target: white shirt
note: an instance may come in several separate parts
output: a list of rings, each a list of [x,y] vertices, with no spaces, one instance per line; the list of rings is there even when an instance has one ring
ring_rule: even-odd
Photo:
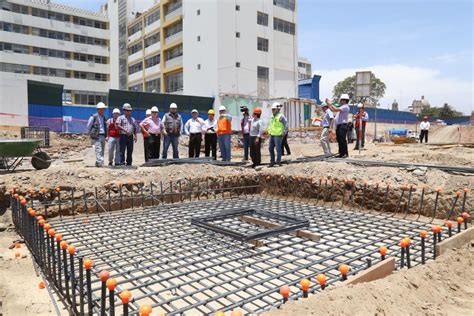
[[[429,130],[430,126],[430,123],[428,121],[424,122],[426,121],[422,121],[420,124],[420,130]]]
[[[202,133],[203,129],[204,122],[201,117],[200,119],[199,117],[195,119],[192,118],[187,121],[184,127],[186,135],[187,134],[191,134]]]
[[[325,112],[322,121],[322,126],[325,127],[330,127],[331,118],[332,120],[334,117],[334,115],[332,111],[328,108]]]
[[[215,118],[211,121],[208,119],[207,118],[204,122],[203,128],[203,132],[210,134],[215,134],[217,130],[217,121]],[[213,129],[210,129],[211,128]]]

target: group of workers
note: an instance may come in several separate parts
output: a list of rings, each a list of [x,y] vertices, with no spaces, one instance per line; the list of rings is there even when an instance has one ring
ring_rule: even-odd
[[[174,103],[170,104],[169,111],[160,120],[158,108],[155,106],[146,111],[146,118],[138,124],[137,120],[132,116],[132,106],[126,102],[122,107],[123,115],[117,107],[112,112],[112,116],[109,120],[105,118],[106,105],[101,101],[96,106],[97,112],[90,117],[87,124],[87,129],[95,149],[96,167],[102,167],[105,162],[104,155],[106,142],[108,146],[108,166],[114,166],[132,165],[132,158],[134,145],[137,141],[137,135],[140,130],[144,139],[144,149],[145,161],[160,158],[161,139],[163,138],[163,149],[161,153],[161,159],[167,159],[170,145],[172,145],[173,159],[179,159],[179,139],[182,133],[189,135],[188,154],[189,158],[196,158],[200,156],[201,144],[204,138],[205,156],[217,160],[217,144],[218,144],[223,161],[231,161],[232,119],[225,106],[218,107],[219,115],[216,120],[214,109],[209,109],[207,119],[203,120],[196,109],[191,110],[191,118],[184,124],[181,116],[178,112],[178,106]],[[261,119],[262,109],[258,107],[253,110],[252,117],[248,114],[248,109],[243,108],[244,116],[241,123],[245,161],[251,158],[253,168],[261,164],[261,145],[264,133],[269,135],[270,167],[281,164],[281,158],[288,132],[288,125],[286,117],[280,112],[282,105],[276,101],[272,105],[272,117],[266,130]],[[286,142],[287,154],[290,154],[288,145]]]

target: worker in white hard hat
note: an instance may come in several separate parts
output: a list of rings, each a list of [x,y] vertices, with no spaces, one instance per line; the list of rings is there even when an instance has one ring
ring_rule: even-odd
[[[359,103],[358,106],[358,112],[356,113],[354,117],[355,123],[355,129],[357,140],[354,150],[358,150],[360,145],[360,148],[364,148],[365,142],[365,136],[366,124],[369,118],[369,114],[365,111],[365,107],[363,103]]]
[[[270,163],[269,167],[273,167],[275,164],[281,166],[282,147],[282,143],[283,137],[288,131],[288,123],[285,116],[281,112],[280,114],[281,104],[278,102],[274,102],[271,107],[272,113],[273,114],[270,120],[267,132],[270,136],[269,145],[270,159]],[[276,158],[275,155],[275,147],[276,149]]]
[[[243,116],[240,122],[242,135],[242,140],[244,152],[244,156],[243,161],[248,161],[249,157],[250,141],[250,134],[251,118],[249,112],[249,110],[247,106],[242,106],[241,105],[240,110]]]
[[[204,120],[199,117],[199,113],[195,108],[191,112],[191,117],[184,126],[185,133],[189,136],[189,145],[188,143],[189,150],[188,152],[189,158],[198,158],[200,155],[200,151],[202,139],[203,130],[204,126]]]
[[[232,115],[227,114],[227,110],[225,106],[221,105],[219,108],[219,115],[217,123],[217,131],[220,153],[221,151],[222,161],[231,161],[231,154],[232,120]]]
[[[423,120],[420,124],[420,134],[419,139],[420,137],[420,143],[423,143],[423,139],[425,139],[425,143],[429,142],[428,141],[428,136],[430,125],[429,121],[427,116],[425,116],[424,115]]]
[[[147,139],[145,139],[149,136],[145,136],[145,132],[144,134],[142,130],[143,141],[144,149],[144,158],[146,163],[149,160],[150,156],[149,147],[147,144]],[[145,112],[145,119],[151,117],[152,114],[151,109],[147,109]],[[139,124],[140,128],[142,127]]]
[[[97,113],[93,114],[89,119],[87,125],[87,129],[91,139],[93,145],[95,150],[96,159],[95,166],[98,167],[102,167],[104,162],[104,157],[105,141],[107,133],[107,128],[106,123],[105,112],[106,106],[103,102],[99,102],[96,106]]]
[[[159,113],[158,107],[154,106],[150,109],[151,115],[145,118],[140,124],[141,131],[143,135],[144,139],[145,153],[145,163],[150,159],[159,159],[160,153],[161,141],[161,137],[164,126],[161,120],[158,115]]]
[[[119,130],[117,126],[117,120],[120,115],[120,111],[118,108],[114,108],[111,118],[107,120],[106,124],[107,128],[107,138],[106,138],[108,145],[108,162],[111,167],[115,162],[115,166],[120,165],[120,149],[119,138],[120,140]]]
[[[329,137],[331,133],[331,128],[333,124],[334,116],[334,115],[326,103],[321,104],[321,108],[323,112],[322,122],[321,124],[323,128],[322,133],[321,131],[320,142],[322,147],[325,155],[332,155],[330,146]]]
[[[328,99],[325,100],[328,106],[331,111],[336,113],[335,119],[336,131],[336,137],[338,144],[339,149],[338,158],[346,158],[349,156],[348,151],[347,139],[348,127],[348,116],[350,112],[349,101],[350,99],[348,94],[342,94],[339,99],[339,107],[334,106],[332,101]]]
[[[217,121],[215,118],[215,112],[212,108],[207,111],[208,117],[204,122],[203,131],[205,134],[205,157],[209,157],[212,150],[212,156],[215,161],[217,158]]]
[[[171,103],[169,107],[169,112],[164,115],[162,120],[164,125],[164,131],[163,129],[164,139],[164,143],[162,155],[162,159],[167,159],[167,155],[170,144],[172,145],[173,159],[178,159],[179,157],[178,144],[179,146],[179,138],[182,132],[183,124],[182,117],[177,111],[178,107],[176,103]]]
[[[132,115],[132,108],[129,103],[125,103],[122,108],[124,112],[117,120],[117,125],[119,129],[120,137],[120,165],[124,165],[131,166],[132,162],[132,157],[134,146],[134,144],[137,140],[137,135],[139,128],[137,124],[136,120]],[[126,151],[126,157],[124,156]]]

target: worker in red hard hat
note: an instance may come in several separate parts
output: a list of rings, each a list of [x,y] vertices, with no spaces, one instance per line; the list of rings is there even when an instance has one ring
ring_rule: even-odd
[[[262,110],[260,107],[256,107],[253,111],[252,119],[250,121],[250,128],[249,132],[250,138],[250,155],[252,162],[252,167],[255,167],[261,164],[261,145],[262,137],[264,129],[261,118]]]
[[[425,117],[424,115],[423,120],[420,124],[420,143],[423,143],[423,139],[425,139],[425,143],[429,142],[428,141],[428,134],[430,126],[430,124],[426,115]]]

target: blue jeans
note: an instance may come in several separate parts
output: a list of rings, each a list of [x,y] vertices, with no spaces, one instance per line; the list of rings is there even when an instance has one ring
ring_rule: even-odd
[[[231,134],[224,134],[218,136],[219,146],[221,153],[222,157],[222,161],[231,161]]]
[[[244,135],[243,133],[243,140],[244,156],[244,160],[248,160],[249,156],[250,140],[250,135],[249,133],[245,133]]]
[[[133,135],[128,135],[122,134],[121,133],[119,142],[120,152],[120,164],[125,164],[125,151],[127,151],[126,160],[126,164],[131,166],[132,162],[132,156],[134,144],[134,140]]]
[[[178,159],[179,157],[178,146],[179,136],[177,135],[171,135],[169,134],[164,137],[164,142],[162,155],[162,159],[167,159],[167,155],[170,144],[172,145],[173,157],[173,159]]]
[[[282,149],[282,141],[283,137],[281,136],[270,136],[269,146],[270,158],[270,163],[273,164],[279,164],[281,163]],[[276,151],[277,155],[276,160],[275,162],[275,154],[274,150],[276,146]]]

